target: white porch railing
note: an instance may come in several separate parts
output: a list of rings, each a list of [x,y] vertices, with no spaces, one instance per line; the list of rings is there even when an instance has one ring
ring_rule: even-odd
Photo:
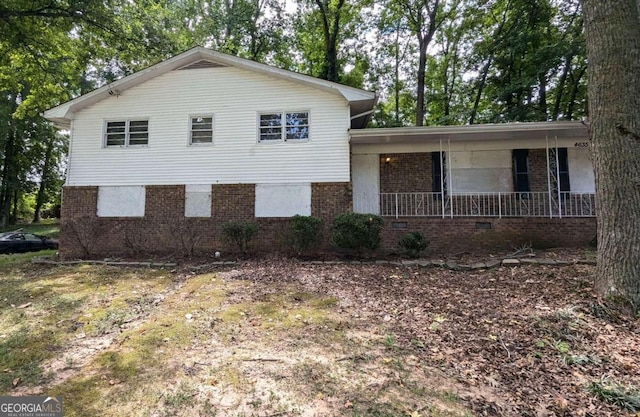
[[[360,194],[354,194],[354,212],[372,212],[377,204],[379,215],[390,217],[520,217],[595,217],[595,193],[574,193],[570,192],[554,193],[543,192],[479,193],[468,193],[442,196],[442,193],[424,192],[426,193],[382,193],[378,195]]]

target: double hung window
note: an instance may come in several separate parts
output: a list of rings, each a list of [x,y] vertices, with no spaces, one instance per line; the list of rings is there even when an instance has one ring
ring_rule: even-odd
[[[117,121],[108,121],[105,123],[104,146],[109,147],[117,147],[140,146],[148,145],[149,133],[149,120],[119,120]]]
[[[259,142],[278,142],[304,140],[309,140],[309,112],[279,112],[277,113],[263,113],[259,114]]]

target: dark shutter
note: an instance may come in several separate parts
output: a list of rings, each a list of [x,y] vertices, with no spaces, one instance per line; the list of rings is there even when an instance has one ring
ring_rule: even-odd
[[[514,149],[512,152],[513,165],[514,189],[515,192],[530,192],[529,167],[528,149]]]

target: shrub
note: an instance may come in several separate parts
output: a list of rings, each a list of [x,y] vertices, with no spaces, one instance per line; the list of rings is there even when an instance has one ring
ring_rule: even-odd
[[[306,216],[296,215],[291,218],[288,240],[289,245],[298,255],[307,250],[320,244],[323,236],[323,223],[321,219],[311,216]]]
[[[339,215],[334,219],[331,229],[331,242],[336,246],[345,249],[351,249],[359,251],[363,248],[371,250],[377,249],[380,244],[380,234],[383,224],[383,220],[380,216],[369,214],[348,213]]]
[[[223,233],[228,241],[236,245],[238,249],[244,253],[248,251],[251,242],[257,233],[258,229],[258,225],[256,223],[248,221],[241,221],[239,222],[225,222],[223,225]]]
[[[408,232],[401,237],[398,244],[405,252],[405,253],[411,257],[417,257],[419,253],[427,249],[429,243],[422,233],[418,232]]]

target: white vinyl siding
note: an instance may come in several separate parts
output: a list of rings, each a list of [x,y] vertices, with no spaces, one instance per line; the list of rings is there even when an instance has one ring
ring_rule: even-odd
[[[148,120],[119,120],[117,121],[105,121],[104,146],[109,147],[115,146],[117,147],[132,146],[147,145],[149,137],[149,125]]]
[[[213,142],[214,120],[212,115],[207,116],[194,116],[190,117],[190,144],[210,144]]]
[[[146,191],[144,186],[128,186],[108,187],[98,186],[97,213],[97,217],[143,217],[145,212],[145,195]]]
[[[108,98],[76,113],[73,128],[67,185],[85,186],[92,185],[136,185],[231,184],[349,182],[349,109],[346,100],[340,95],[249,71],[229,67],[172,71]],[[308,112],[311,133],[310,140],[296,140],[267,147],[257,140],[258,114],[272,112]],[[129,120],[149,120],[149,147],[111,148],[104,150],[101,139],[103,120],[117,121],[125,113]],[[191,116],[213,115],[213,146],[189,146]]]

